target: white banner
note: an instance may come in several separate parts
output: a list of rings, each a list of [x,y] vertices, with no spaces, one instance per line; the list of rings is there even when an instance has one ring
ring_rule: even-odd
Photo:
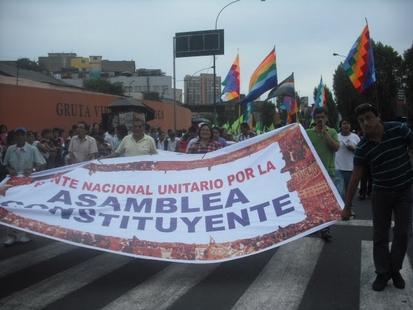
[[[70,243],[131,256],[163,260],[199,263],[206,263],[235,259],[270,249],[330,225],[340,217],[342,202],[332,183],[301,126],[294,124],[204,155],[163,152],[156,155],[101,160],[45,171],[26,178],[11,178],[0,188],[0,223],[33,233]]]

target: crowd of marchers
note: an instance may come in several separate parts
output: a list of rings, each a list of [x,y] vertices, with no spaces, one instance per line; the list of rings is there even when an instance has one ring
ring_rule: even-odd
[[[241,124],[241,132],[236,135],[230,134],[225,128],[213,127],[206,123],[194,124],[186,130],[164,130],[150,126],[141,120],[137,120],[129,130],[124,124],[104,130],[98,123],[90,124],[79,122],[73,125],[71,129],[67,132],[59,128],[46,128],[38,132],[22,127],[10,129],[4,124],[0,124],[0,182],[7,176],[28,175],[35,171],[53,168],[98,158],[103,158],[119,156],[132,156],[157,153],[158,150],[186,153],[204,153],[224,147],[237,141],[241,141],[256,135],[249,127],[247,123]]]
[[[372,285],[373,290],[382,292],[391,278],[395,287],[401,289],[405,288],[405,282],[400,272],[412,231],[412,207],[413,195],[412,191],[413,173],[409,151],[413,149],[413,132],[406,125],[399,122],[383,122],[375,106],[365,102],[356,108],[355,114],[362,133],[362,138],[352,132],[349,120],[343,119],[340,124],[340,133],[328,126],[327,111],[321,107],[313,110],[313,126],[305,131],[329,176],[346,203],[342,212],[342,219],[347,220],[355,214],[352,208],[353,197],[360,182],[360,199],[365,199],[366,195],[372,195],[371,203],[373,214],[373,256],[377,275]],[[161,130],[148,127],[143,120],[135,120],[129,133],[124,125],[104,131],[96,123],[90,127],[81,122],[77,123],[65,138],[61,129],[43,129],[40,136],[21,127],[9,132],[4,125],[0,125],[0,155],[2,171],[1,177],[31,174],[34,170],[49,168],[101,158],[155,154],[160,150],[202,154],[225,147],[231,141],[242,141],[255,135],[249,128],[247,122],[242,124],[240,133],[235,139],[219,128],[212,128],[207,122],[193,126],[184,132],[175,132],[168,130],[166,134]],[[4,244],[8,246],[18,242],[31,241],[25,233],[9,231]],[[330,241],[332,237],[328,228],[321,230],[321,237],[326,241]],[[392,216],[394,220],[393,237],[391,248],[389,245]],[[369,175],[372,186],[365,186]]]

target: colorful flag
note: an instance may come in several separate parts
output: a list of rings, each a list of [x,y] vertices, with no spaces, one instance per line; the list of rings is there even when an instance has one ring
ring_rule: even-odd
[[[325,86],[323,83],[322,77],[321,77],[319,85],[317,88],[315,99],[315,108],[322,107],[326,107],[327,103],[325,90]]]
[[[278,96],[289,96],[294,97],[295,93],[294,80],[294,73],[293,73],[270,91],[267,97],[267,100]]]
[[[239,98],[240,94],[240,72],[239,59],[239,55],[237,55],[235,60],[232,65],[225,79],[222,83],[224,87],[223,91],[222,92],[221,99],[224,103],[225,102],[232,100],[236,98]]]
[[[280,108],[283,110],[287,110],[285,111],[290,112],[292,108],[293,104],[294,98],[290,96],[284,96],[283,99],[282,104],[281,102]]]
[[[295,122],[297,111],[298,113],[298,107],[297,102],[295,99],[295,97],[285,96],[281,105],[281,108],[285,109],[287,112],[287,124],[294,122]]]
[[[349,78],[353,85],[359,93],[362,93],[368,88],[376,81],[374,60],[373,53],[372,43],[370,39],[368,25],[366,25],[361,35],[356,41],[350,51],[342,66]]]
[[[244,102],[250,102],[257,98],[265,92],[271,89],[277,85],[277,81],[276,60],[275,47],[265,58],[257,68],[252,75],[250,79],[249,88],[249,92],[243,101]]]

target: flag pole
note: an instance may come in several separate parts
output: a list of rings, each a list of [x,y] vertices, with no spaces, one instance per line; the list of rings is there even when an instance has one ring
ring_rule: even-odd
[[[295,113],[296,121],[297,123],[298,121],[298,111],[299,109],[298,104],[298,100],[297,102],[296,98],[295,83],[294,72],[292,73],[293,77],[293,82],[294,80],[293,87],[294,98],[295,104],[297,109]]]
[[[370,47],[373,51],[372,56],[373,54],[374,72],[375,70],[376,79],[374,87],[374,89],[376,104],[377,111],[379,115],[380,117],[381,115],[381,110],[379,102],[379,93],[378,89],[379,85],[379,81],[378,77],[376,73],[377,73],[376,69],[374,53],[373,46],[370,46]],[[370,33],[370,29],[368,28],[370,44],[372,44],[371,36]],[[368,21],[366,17],[365,18],[367,28],[368,26]]]
[[[240,88],[239,86],[238,99],[238,119],[241,115],[241,106],[240,102],[241,86],[241,70],[239,55],[239,48],[237,48],[237,53],[239,68],[240,72],[239,79],[239,84]]]

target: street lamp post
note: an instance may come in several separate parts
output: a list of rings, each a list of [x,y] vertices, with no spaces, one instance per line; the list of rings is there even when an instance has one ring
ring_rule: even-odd
[[[213,96],[214,112],[214,116],[215,120],[217,120],[216,105],[216,56],[214,53],[213,58]],[[221,9],[216,17],[215,24],[215,30],[217,30],[217,26],[219,17],[225,8],[226,8],[231,5],[240,1],[241,0],[235,0],[233,1],[232,1],[227,4]],[[265,2],[265,0],[261,0],[261,2]]]
[[[131,85],[136,81],[132,79],[129,83],[128,88],[128,95],[131,96],[131,92],[132,86]]]
[[[214,115],[214,119],[215,123],[217,121],[216,102],[216,56],[217,55],[213,54],[213,95]],[[215,30],[217,30],[217,26],[219,17],[223,10],[229,6],[235,3],[240,1],[241,0],[236,0],[227,4],[221,9],[216,17],[215,24]]]
[[[346,58],[346,56],[339,54],[334,52],[333,55],[334,56],[343,57],[341,58]]]

